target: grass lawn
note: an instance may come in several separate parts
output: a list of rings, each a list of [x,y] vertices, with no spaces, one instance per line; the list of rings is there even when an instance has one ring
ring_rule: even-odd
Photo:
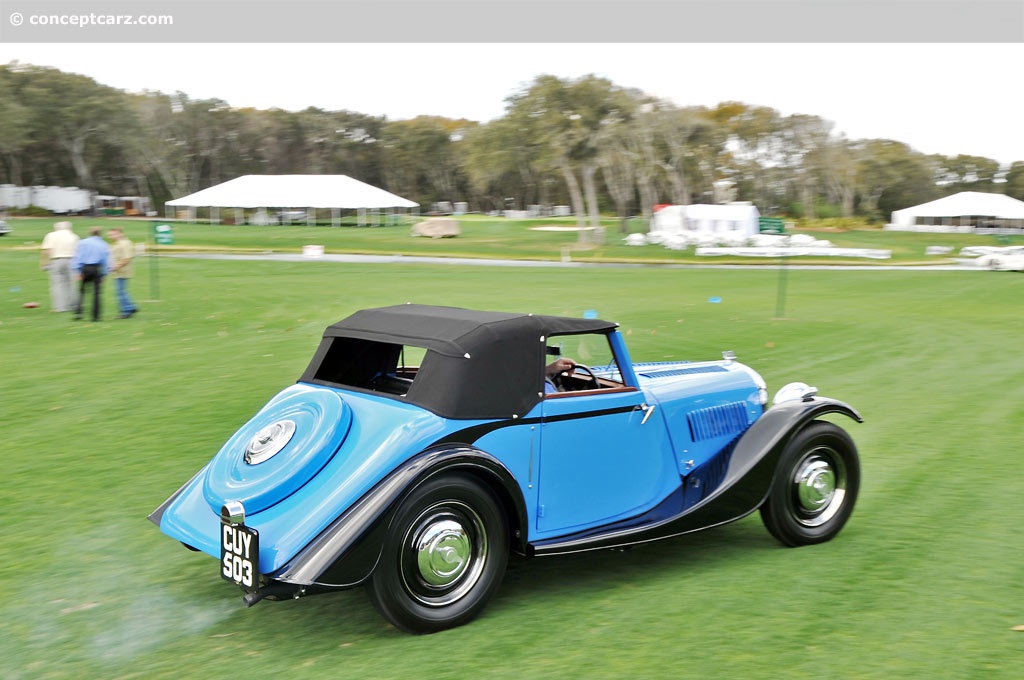
[[[650,268],[548,269],[223,261],[159,258],[159,300],[151,300],[149,261],[140,261],[133,287],[142,312],[131,320],[113,320],[114,290],[107,289],[107,321],[91,324],[48,312],[47,283],[33,248],[53,220],[18,221],[0,246],[0,338],[5,482],[0,490],[0,676],[13,679],[62,678],[602,678],[1019,678],[1024,656],[1024,611],[1024,477],[1019,473],[1024,427],[1024,363],[1018,353],[1024,331],[1024,275],[991,272],[789,271],[785,319],[775,319],[777,271]],[[858,408],[867,422],[846,424],[862,452],[863,484],[857,509],[842,535],[825,545],[795,549],[780,548],[754,516],[729,526],[628,550],[514,562],[497,597],[477,622],[433,636],[411,638],[386,625],[359,590],[244,608],[239,592],[218,578],[216,560],[184,550],[145,520],[147,514],[207,462],[239,425],[302,372],[325,326],[360,308],[408,301],[571,315],[590,309],[621,324],[635,360],[716,358],[728,348],[764,375],[771,390],[800,379]],[[359,237],[386,231],[313,228],[314,239],[275,240],[283,229],[250,233],[179,225],[177,243],[261,250],[327,243],[328,252],[357,251]],[[484,253],[492,229],[495,252],[537,255],[542,246],[509,242],[508,228],[482,223],[474,228],[472,249]],[[457,238],[415,246],[471,248]],[[550,234],[550,256],[560,251],[566,235]],[[143,240],[147,225],[127,229],[132,239]]]

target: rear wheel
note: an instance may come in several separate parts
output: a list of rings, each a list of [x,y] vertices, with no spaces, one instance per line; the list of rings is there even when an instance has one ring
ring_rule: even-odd
[[[371,601],[386,619],[400,629],[416,634],[431,633],[464,624],[480,613],[501,582],[508,558],[509,544],[506,520],[498,502],[487,488],[472,477],[461,474],[443,474],[420,484],[399,506],[384,544],[383,553],[367,587]]]
[[[762,520],[771,534],[787,546],[799,546],[825,542],[837,535],[852,513],[859,488],[860,468],[856,447],[849,435],[840,427],[824,421],[817,421],[810,424],[795,436],[783,452],[767,499],[760,509]]]

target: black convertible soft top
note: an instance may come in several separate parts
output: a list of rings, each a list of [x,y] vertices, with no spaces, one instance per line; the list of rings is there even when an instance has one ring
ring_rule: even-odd
[[[397,361],[397,348],[408,345],[428,350],[407,393],[397,397],[445,417],[466,419],[519,417],[529,411],[542,397],[547,339],[552,336],[612,332],[618,325],[604,320],[473,310],[450,307],[407,304],[359,311],[327,328],[317,352],[300,380],[308,382],[360,387],[355,379],[331,379],[339,372],[326,364],[353,361],[369,369],[387,350],[374,352],[372,348],[396,348],[390,363]],[[342,369],[345,376],[352,376],[355,368]]]

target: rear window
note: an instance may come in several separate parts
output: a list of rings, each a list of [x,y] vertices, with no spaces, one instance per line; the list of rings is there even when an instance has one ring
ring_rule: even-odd
[[[418,347],[351,338],[338,337],[333,339],[313,378],[315,382],[333,386],[355,388],[402,396],[406,394],[413,383],[426,350]]]

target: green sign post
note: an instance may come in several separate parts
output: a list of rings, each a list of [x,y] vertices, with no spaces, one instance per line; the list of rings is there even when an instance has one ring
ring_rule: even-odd
[[[788,260],[788,256],[780,257],[778,286],[777,293],[776,318],[780,319],[784,317],[785,311],[785,301],[788,271],[787,272]],[[776,234],[781,235],[785,233],[785,224],[783,218],[763,217],[759,217],[759,232],[765,234]]]
[[[153,253],[149,259],[151,264],[150,270],[151,274],[151,291],[152,299],[159,300],[158,250],[158,245],[174,245],[174,236],[172,227],[168,224],[155,224],[153,229],[154,241],[154,246]]]
[[[777,296],[777,301],[775,318],[780,320],[785,318],[785,303],[788,272],[788,256],[780,256]]]

